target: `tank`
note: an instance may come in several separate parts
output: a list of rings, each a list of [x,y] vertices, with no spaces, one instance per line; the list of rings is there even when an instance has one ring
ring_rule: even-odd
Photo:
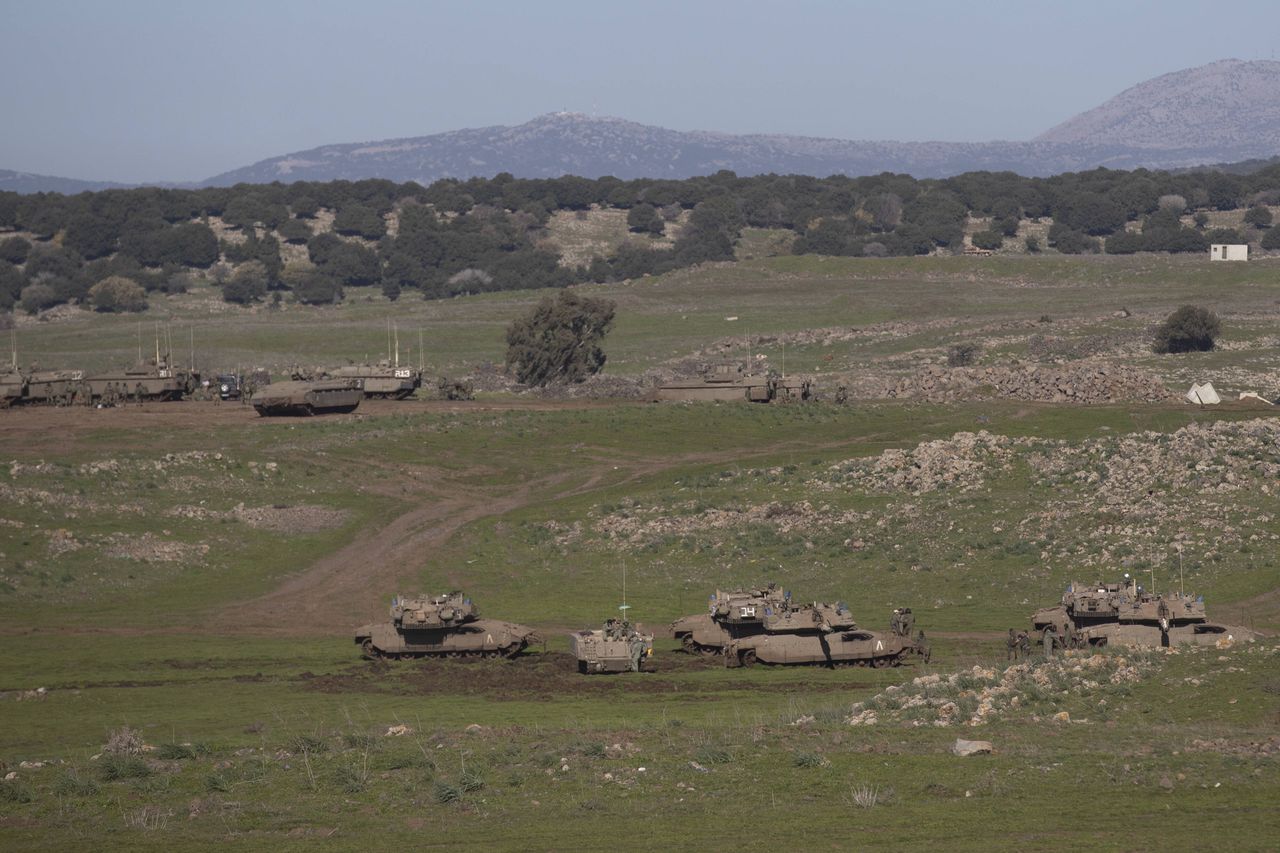
[[[166,356],[139,362],[130,368],[91,375],[87,380],[94,398],[110,397],[113,391],[119,397],[133,399],[140,393],[144,400],[175,401],[193,392],[199,381],[198,377],[194,372],[173,367]]]
[[[1121,582],[1086,584],[1074,582],[1068,585],[1058,606],[1037,610],[1032,616],[1032,627],[1042,645],[1047,634],[1054,634],[1056,643],[1070,647],[1098,646],[1112,643],[1133,646],[1165,646],[1183,644],[1213,645],[1225,640],[1252,640],[1258,636],[1251,629],[1208,622],[1203,597],[1174,592],[1156,594],[1145,590],[1127,573]]]
[[[260,416],[311,415],[331,413],[348,413],[354,411],[364,395],[358,380],[352,379],[335,380],[303,381],[292,380],[273,383],[257,390],[253,394],[251,400],[253,406]]]
[[[726,666],[748,666],[755,663],[889,666],[901,663],[911,655],[928,656],[922,633],[915,641],[909,635],[913,623],[903,621],[904,607],[894,613],[893,630],[887,634],[859,628],[845,603],[830,604],[818,602],[802,605],[793,604],[790,594],[771,583],[766,587],[725,592],[719,590],[709,599],[708,612],[673,621],[672,630],[686,652],[724,655]]]
[[[808,400],[811,395],[811,383],[806,379],[789,379],[772,374],[750,373],[743,364],[734,362],[720,362],[707,367],[699,378],[663,384],[655,388],[654,401],[746,401],[753,402],[796,401]]]
[[[16,404],[21,403],[27,391],[27,379],[16,366],[0,370],[0,408],[7,408]]]
[[[578,670],[583,674],[629,672],[643,671],[653,655],[653,635],[645,633],[629,622],[616,619],[608,619],[602,629],[577,631],[569,635],[571,652],[577,660]]]
[[[363,391],[365,398],[374,398],[402,400],[410,396],[422,385],[422,372],[414,368],[402,367],[387,360],[383,360],[373,364],[354,364],[340,367],[318,370],[318,377],[325,379],[355,379],[362,382]]]
[[[473,602],[460,591],[443,595],[408,598],[397,596],[390,606],[391,621],[366,624],[356,630],[354,640],[364,656],[371,659],[432,658],[483,658],[514,657],[539,638],[532,629],[515,623],[481,618]]]

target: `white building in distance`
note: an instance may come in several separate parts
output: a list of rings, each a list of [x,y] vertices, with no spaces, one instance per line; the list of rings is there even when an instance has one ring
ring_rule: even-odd
[[[1210,248],[1210,261],[1248,261],[1248,244],[1212,244]]]

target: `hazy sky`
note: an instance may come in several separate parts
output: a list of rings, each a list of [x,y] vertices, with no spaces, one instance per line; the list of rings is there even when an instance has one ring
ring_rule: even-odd
[[[558,109],[610,115],[681,130],[782,133],[860,139],[973,141],[1028,139],[1150,77],[1222,59],[1277,59],[1280,1],[1244,0],[1223,4],[1177,0],[961,3],[954,0],[823,1],[686,0],[467,2],[353,0],[100,0],[0,0],[0,168],[97,180],[196,180],[277,155],[326,144],[423,135],[466,127],[519,123]]]

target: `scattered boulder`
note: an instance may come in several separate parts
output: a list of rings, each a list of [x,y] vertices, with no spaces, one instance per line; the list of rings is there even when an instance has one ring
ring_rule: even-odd
[[[964,757],[975,755],[991,754],[995,751],[993,745],[990,741],[972,740],[957,738],[952,748],[952,752],[957,756]]]

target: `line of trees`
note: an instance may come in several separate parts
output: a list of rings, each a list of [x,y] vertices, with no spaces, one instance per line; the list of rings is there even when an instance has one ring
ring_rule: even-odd
[[[338,301],[352,288],[378,287],[392,300],[409,290],[431,299],[490,290],[563,286],[582,281],[607,282],[734,258],[734,245],[744,227],[785,228],[795,233],[793,252],[834,255],[889,256],[960,250],[968,217],[988,217],[991,225],[972,239],[981,248],[1000,248],[1025,219],[1053,218],[1047,245],[1062,252],[1203,251],[1210,242],[1256,242],[1280,250],[1280,230],[1273,228],[1268,205],[1280,204],[1280,164],[1248,174],[1095,170],[1040,179],[1003,172],[975,172],[940,181],[887,173],[868,177],[771,175],[743,178],[727,171],[685,180],[497,177],[439,181],[428,187],[380,180],[281,183],[189,190],[143,188],[68,195],[0,193],[0,311],[18,307],[32,312],[69,301],[104,310],[139,310],[149,292],[186,290],[196,276],[212,276],[228,301],[247,303],[268,298],[272,291],[291,291],[299,301],[316,304]],[[584,211],[594,206],[626,210],[628,228],[637,235],[675,234],[672,244],[655,244],[644,235],[578,267],[567,267],[545,243],[547,220],[557,211]],[[90,291],[107,279],[123,279],[141,288],[144,298],[97,298]],[[1209,211],[1244,208],[1242,232],[1205,229]],[[305,246],[310,265],[286,268],[282,249]],[[1182,216],[1195,211],[1196,226],[1183,225]],[[97,293],[121,293],[119,281]],[[32,238],[2,235],[18,229]],[[332,213],[331,231],[319,221]],[[228,230],[220,240],[215,220]]]

